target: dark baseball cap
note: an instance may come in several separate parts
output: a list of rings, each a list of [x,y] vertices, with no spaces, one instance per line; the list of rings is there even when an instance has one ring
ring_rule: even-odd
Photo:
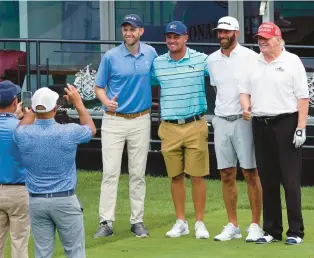
[[[169,23],[168,23],[165,29],[165,34],[170,33],[174,33],[180,35],[187,35],[187,27],[180,21],[173,21]]]
[[[8,80],[7,80],[0,82],[0,105],[7,105],[11,104],[15,97],[21,92],[21,88],[17,85]]]
[[[131,25],[136,28],[141,27],[139,28],[143,27],[142,21],[138,15],[134,14],[128,14],[130,15],[126,15],[123,20],[121,24],[121,26],[122,26],[127,23]]]

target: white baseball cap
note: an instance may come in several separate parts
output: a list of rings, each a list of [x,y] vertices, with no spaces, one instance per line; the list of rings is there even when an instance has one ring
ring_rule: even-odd
[[[34,112],[39,113],[45,113],[49,112],[54,109],[57,103],[58,97],[59,99],[59,94],[53,91],[46,87],[44,87],[39,89],[34,93],[34,94],[31,101],[32,103],[32,108]],[[38,106],[42,106],[46,109],[37,109]]]
[[[239,22],[234,17],[228,16],[226,16],[219,19],[217,27],[212,30],[218,30],[218,29],[234,31],[239,31]]]

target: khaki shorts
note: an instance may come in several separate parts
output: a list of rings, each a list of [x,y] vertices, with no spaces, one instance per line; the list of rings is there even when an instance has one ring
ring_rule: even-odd
[[[169,123],[163,121],[159,127],[158,134],[162,142],[161,149],[166,164],[167,172],[169,177],[174,177],[179,175],[185,173],[191,176],[200,177],[209,175],[209,163],[208,140],[208,128],[206,120],[203,117],[203,119],[182,125]]]

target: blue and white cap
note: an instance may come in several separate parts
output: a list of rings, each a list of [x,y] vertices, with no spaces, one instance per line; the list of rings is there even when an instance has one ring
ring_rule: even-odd
[[[187,27],[180,21],[173,21],[169,23],[168,23],[165,29],[165,34],[170,33],[174,33],[180,35],[187,35]]]
[[[142,28],[143,26],[143,25],[142,21],[138,15],[134,14],[128,14],[130,15],[126,15],[123,20],[121,24],[121,26],[122,26],[127,23],[131,25],[135,28]]]

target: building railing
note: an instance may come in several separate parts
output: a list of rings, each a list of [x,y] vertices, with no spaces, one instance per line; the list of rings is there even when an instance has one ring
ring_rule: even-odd
[[[106,40],[70,40],[48,39],[41,39],[5,38],[0,38],[0,41],[3,45],[3,49],[7,49],[6,48],[7,43],[25,43],[25,49],[27,60],[26,70],[26,74],[27,90],[31,90],[31,82],[30,78],[31,74],[30,72],[31,64],[30,60],[31,58],[31,51],[30,44],[33,43],[35,44],[35,48],[36,54],[35,53],[36,61],[36,65],[37,77],[40,77],[40,72],[41,62],[40,64],[41,56],[41,44],[54,43],[60,44],[59,49],[53,51],[55,52],[64,53],[98,53],[100,54],[104,52],[98,51],[82,51],[78,52],[74,51],[65,51],[63,48],[64,44],[81,44],[104,45],[117,45],[122,43],[122,41]],[[219,48],[219,43],[198,43],[190,42],[186,45],[197,47],[214,47]],[[286,45],[285,47],[288,49],[313,49],[314,51],[314,46],[298,45]],[[144,43],[154,46],[165,46],[165,42],[144,41]],[[259,44],[242,44],[242,45],[252,49],[257,49]],[[41,80],[37,80],[37,88],[41,88],[40,81]]]
[[[41,48],[42,44],[52,43],[56,43],[60,45],[58,49],[53,52],[66,53],[98,53],[100,54],[104,52],[90,51],[82,51],[78,52],[72,51],[65,51],[63,48],[65,44],[81,44],[104,45],[117,45],[122,43],[122,41],[106,40],[70,40],[48,39],[41,39],[5,38],[0,38],[0,41],[3,45],[3,49],[7,49],[6,48],[7,43],[25,43],[25,50],[27,59],[26,70],[26,76],[27,90],[31,90],[31,82],[30,78],[31,74],[30,70],[31,66],[31,46],[30,48],[31,43],[35,43],[35,47],[36,71],[37,77],[40,77],[40,72],[41,62],[40,64],[41,56]],[[193,47],[214,47],[219,48],[219,43],[197,43],[189,42],[188,45]],[[313,49],[314,51],[314,46],[298,45],[286,45],[285,47],[288,49]],[[154,46],[165,46],[165,42],[146,41],[147,44]],[[254,50],[258,48],[258,44],[241,44]],[[37,80],[37,88],[41,88],[40,81],[41,80]],[[49,64],[47,60],[46,65]]]

